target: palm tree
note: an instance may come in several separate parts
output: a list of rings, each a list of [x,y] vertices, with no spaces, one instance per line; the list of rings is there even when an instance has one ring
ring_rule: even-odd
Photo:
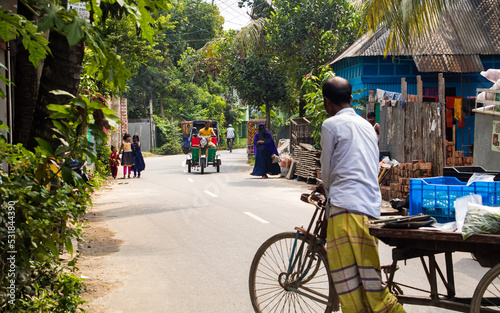
[[[364,2],[361,31],[364,32],[372,33],[383,27],[389,30],[389,35],[385,49],[385,55],[389,52],[397,53],[398,47],[409,48],[411,50],[415,40],[425,36],[436,27],[444,11],[450,9],[461,0],[369,0]]]

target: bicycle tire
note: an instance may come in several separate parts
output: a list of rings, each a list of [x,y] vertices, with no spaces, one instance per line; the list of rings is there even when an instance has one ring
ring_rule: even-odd
[[[300,233],[297,239],[294,258],[300,255],[303,259],[303,264],[313,261],[309,271],[304,273],[293,272],[292,279],[302,275],[301,283],[294,285],[298,291],[292,289],[284,284],[296,236],[296,232],[286,232],[275,235],[262,244],[256,253],[252,262],[249,275],[249,287],[251,302],[256,313],[279,312],[321,312],[328,313],[338,310],[339,304],[330,273],[326,253],[323,247],[319,249],[314,248],[312,254],[305,248],[299,255],[298,250],[305,237]],[[320,297],[322,301],[317,301]]]
[[[498,264],[491,268],[481,279],[478,284],[476,288],[472,299],[470,313],[489,312],[500,312],[500,264]]]

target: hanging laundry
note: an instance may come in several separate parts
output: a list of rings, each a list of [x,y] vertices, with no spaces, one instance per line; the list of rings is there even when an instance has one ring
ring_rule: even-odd
[[[402,95],[401,93],[393,92],[386,91],[385,94],[385,95],[388,99],[389,100],[400,100],[402,99]]]
[[[475,98],[471,98],[469,99],[463,99],[462,104],[462,110],[465,114],[467,116],[474,115],[474,112],[471,110],[475,109]]]
[[[408,95],[408,101],[411,102],[417,102],[417,95]]]
[[[404,111],[407,103],[407,101],[405,100],[401,100],[400,103],[401,108],[402,108]]]
[[[446,109],[454,109],[455,103],[454,105],[454,101],[456,97],[452,97],[448,96],[450,97],[446,97]]]
[[[376,89],[376,97],[375,101],[380,101],[380,103],[383,99],[384,101],[384,98],[386,91],[381,89]]]
[[[465,116],[464,112],[459,112],[461,113],[460,116],[461,114],[461,119],[457,121],[457,127],[460,128],[466,127],[465,126]]]
[[[384,107],[386,104],[386,100],[381,100],[380,103],[381,103],[381,107]]]
[[[462,119],[462,98],[458,98],[458,97],[454,99],[454,116],[457,121],[461,121]]]
[[[446,127],[451,127],[449,128],[453,127],[453,110],[451,109],[446,109]]]

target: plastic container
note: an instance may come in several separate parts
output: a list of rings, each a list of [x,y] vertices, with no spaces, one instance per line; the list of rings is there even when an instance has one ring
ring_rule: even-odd
[[[459,167],[443,167],[443,176],[452,177],[457,177],[460,181],[467,182],[471,176],[475,173],[487,174],[491,175],[495,175],[495,181],[500,181],[500,172],[494,172],[485,170],[482,166],[463,166]]]
[[[457,198],[472,194],[480,194],[482,197],[483,205],[494,206],[500,206],[500,182],[473,182],[470,186],[466,186],[466,182],[463,182],[454,177],[434,177],[436,178],[410,179],[410,215],[417,215],[421,213],[429,215],[435,218],[439,223],[447,222],[455,220],[455,212],[454,203]]]

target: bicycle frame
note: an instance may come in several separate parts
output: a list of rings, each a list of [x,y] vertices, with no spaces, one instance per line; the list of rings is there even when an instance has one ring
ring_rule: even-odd
[[[313,265],[314,257],[316,249],[324,249],[325,242],[323,238],[320,238],[319,234],[323,226],[321,217],[324,216],[326,209],[319,198],[315,196],[316,190],[315,190],[308,196],[306,201],[304,195],[300,198],[305,202],[306,202],[315,206],[315,211],[307,229],[300,227],[294,227],[297,231],[293,246],[286,278],[285,281],[285,289],[292,291],[324,304],[329,305],[328,301],[323,300],[304,293],[299,290],[298,287],[301,283],[308,275]],[[300,234],[304,235],[305,239],[297,250],[297,242]],[[308,288],[302,286],[300,287],[317,296],[325,297],[324,296]],[[305,258],[309,258],[309,262],[303,262],[303,250],[306,243],[308,251],[306,251]],[[302,273],[299,277],[291,282],[288,280],[295,273]],[[316,221],[316,226],[311,234],[311,229]],[[312,199],[315,197],[317,198],[316,202]],[[293,271],[297,266],[297,272]]]

